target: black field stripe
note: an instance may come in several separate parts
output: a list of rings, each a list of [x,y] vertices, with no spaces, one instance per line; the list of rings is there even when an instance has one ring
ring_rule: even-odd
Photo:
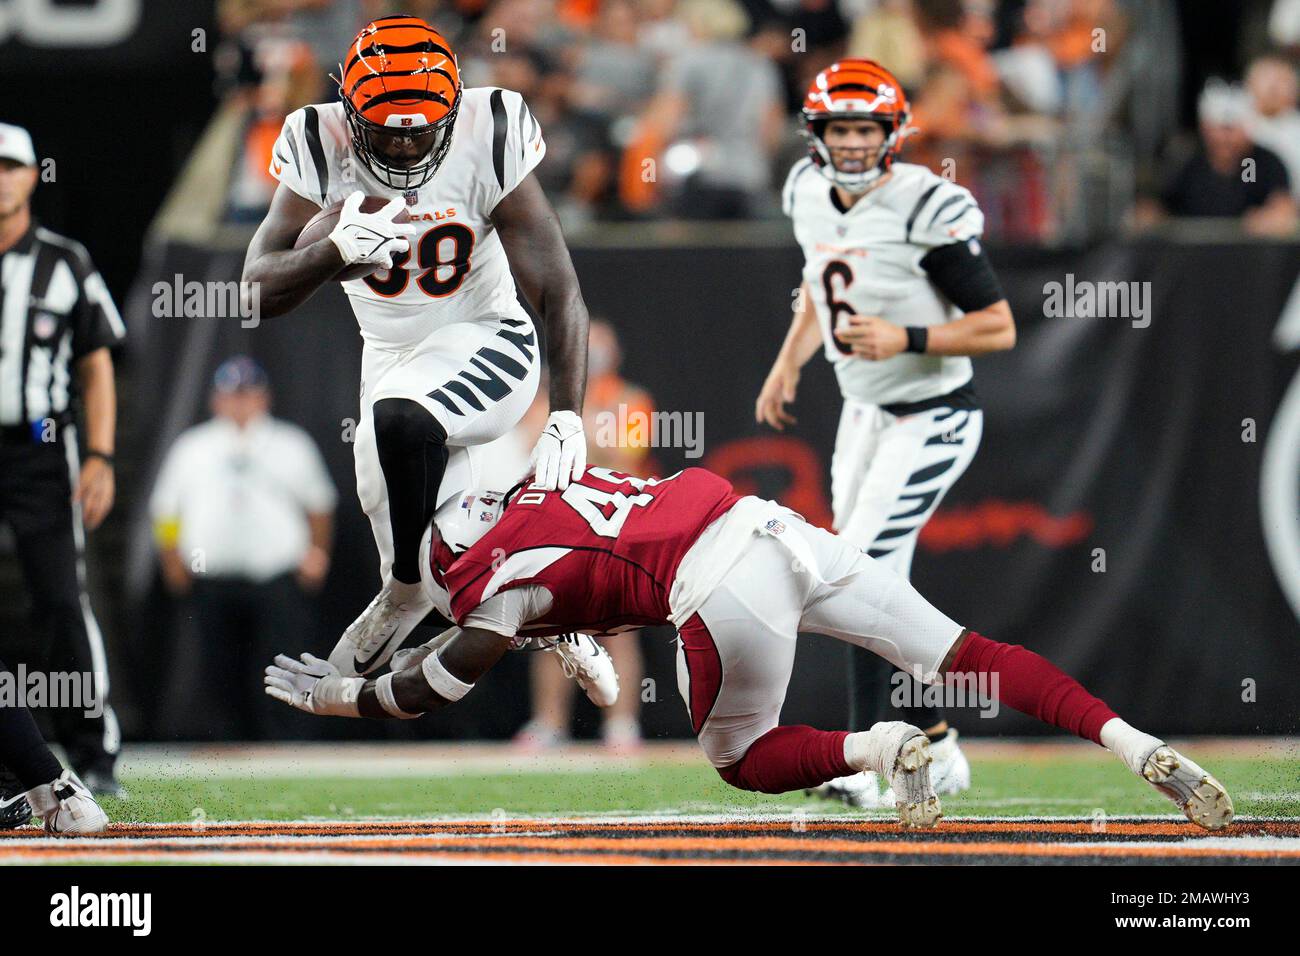
[[[489,347],[485,347],[478,350],[477,354],[518,380],[523,380],[526,376],[529,369],[512,358]]]
[[[469,387],[461,382],[453,379],[447,382],[443,387],[454,392],[459,396],[468,404],[477,411],[484,411],[485,407]]]
[[[464,414],[456,404],[439,389],[436,389],[431,392],[427,393],[429,397],[437,401],[454,414],[461,416]]]
[[[513,327],[518,327],[526,324],[524,320],[502,318],[500,323]]]
[[[911,475],[906,483],[908,486],[922,483],[937,477],[948,471],[957,459],[954,457],[919,470]]]
[[[883,530],[876,536],[876,542],[880,542],[906,536],[916,530],[916,526],[908,526],[908,527],[888,529]]]
[[[882,558],[892,553],[897,549],[892,548],[884,549],[877,549],[873,548],[867,551],[869,557],[876,559]]]
[[[964,197],[960,193],[950,197],[942,202],[936,209],[929,222],[929,225],[933,226],[938,216],[944,210],[955,203],[959,203],[963,201]]]
[[[492,91],[490,100],[494,126],[492,155],[495,174],[500,188],[504,189],[505,171],[505,145],[508,128],[508,122],[503,101],[503,92],[500,88]]]
[[[931,197],[944,183],[942,181],[931,186],[921,197],[916,204],[907,221],[906,228],[906,241],[910,241],[910,235],[914,224],[922,209]]]
[[[305,118],[304,127],[307,146],[316,170],[319,183],[322,203],[324,203],[328,192],[329,180],[328,166],[320,138],[318,113],[313,106],[306,106],[305,111]]]

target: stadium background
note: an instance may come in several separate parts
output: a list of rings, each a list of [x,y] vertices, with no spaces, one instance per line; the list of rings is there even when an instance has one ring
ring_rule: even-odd
[[[1106,25],[1114,45],[1096,72],[1088,108],[1008,109],[1022,133],[996,145],[967,129],[923,144],[917,160],[958,155],[957,175],[990,211],[989,246],[1022,332],[1016,351],[977,362],[977,384],[988,412],[984,446],[924,537],[913,580],[945,611],[996,637],[1041,649],[1155,733],[1294,733],[1300,708],[1300,629],[1266,545],[1260,474],[1267,445],[1290,440],[1272,427],[1298,369],[1281,318],[1299,308],[1297,238],[1248,236],[1235,221],[1169,221],[1143,233],[1129,229],[1132,206],[1195,141],[1196,97],[1208,76],[1239,77],[1252,56],[1268,47],[1277,3],[1150,2],[910,4],[965,28],[986,9],[992,50],[1017,44],[1028,8],[1050,7],[1066,31],[1074,12]],[[302,53],[295,30],[356,3],[263,18],[271,3],[0,0],[1,119],[26,125],[57,172],[36,194],[38,217],[86,244],[122,308],[132,339],[120,356],[119,505],[92,543],[92,592],[108,639],[116,705],[128,740],[205,739],[222,733],[185,708],[188,626],[160,588],[144,503],[162,452],[181,429],[200,419],[210,371],[227,355],[246,350],[269,368],[279,414],[309,429],[341,490],[333,567],[320,604],[319,632],[302,644],[324,650],[373,592],[375,563],[368,528],[356,502],[343,421],[355,416],[360,343],[342,295],[329,288],[293,315],[244,330],[237,318],[155,319],[151,307],[155,281],[236,279],[251,226],[227,201],[226,183],[184,174],[204,139],[259,79],[255,51],[263,42]],[[623,192],[604,139],[606,187],[587,207],[574,200],[574,170],[559,165],[548,185],[563,214],[588,305],[623,336],[626,377],[649,388],[662,410],[705,413],[705,463],[760,493],[783,497],[816,521],[827,519],[826,469],[839,402],[830,373],[819,359],[810,364],[797,408],[801,426],[781,439],[752,424],[752,402],[786,326],[800,258],[787,227],[759,195],[744,221],[678,222],[668,181],[656,197]],[[534,39],[544,25],[563,29],[530,59],[542,78],[570,74],[592,34],[591,4],[520,1],[494,4],[407,3],[460,21],[464,59],[497,24]],[[779,65],[789,86],[854,42],[853,26],[878,5],[752,0],[746,46],[771,53],[773,39],[802,29],[807,48]],[[505,738],[526,719],[523,661],[514,660],[464,709],[401,727],[338,724],[336,734]],[[1127,318],[1047,316],[1045,285],[1076,279],[1151,283],[1151,326],[1139,329]],[[802,649],[785,716],[826,727],[841,723],[844,691],[840,648],[814,638]],[[688,728],[673,686],[669,631],[645,640],[657,700],[642,707],[649,736],[683,736]],[[0,568],[0,628],[22,628],[21,586],[8,555]],[[1034,731],[1009,714],[991,721],[955,720],[968,735]],[[792,119],[770,157],[775,186],[799,150]],[[98,17],[86,30],[45,31],[53,14]],[[1280,511],[1296,521],[1297,458]],[[657,464],[667,472],[687,463],[677,449],[656,449]],[[561,111],[547,137],[583,139]],[[919,75],[922,88],[939,74],[933,61]],[[1097,547],[1105,550],[1106,571],[1094,571]]]

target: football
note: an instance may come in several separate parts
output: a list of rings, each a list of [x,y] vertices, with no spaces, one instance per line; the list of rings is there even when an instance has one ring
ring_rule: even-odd
[[[294,249],[304,248],[328,236],[336,226],[343,204],[340,202],[324,208],[307,222],[295,243]],[[333,278],[333,281],[340,282],[358,279],[377,271],[378,265],[371,263],[360,263],[342,268]],[[380,197],[368,195],[363,198],[360,209],[365,213],[376,213],[391,200]],[[400,223],[410,221],[409,213],[403,207],[393,219]]]

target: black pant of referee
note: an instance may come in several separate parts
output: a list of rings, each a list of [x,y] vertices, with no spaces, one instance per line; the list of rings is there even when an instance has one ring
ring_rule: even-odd
[[[46,707],[55,739],[63,745],[69,763],[88,786],[103,793],[115,790],[115,764],[120,742],[116,718],[107,702],[108,668],[102,636],[85,589],[84,534],[79,507],[72,500],[76,457],[74,428],[59,429],[57,441],[33,443],[31,429],[0,425],[0,520],[11,528],[30,604],[31,629],[25,634],[7,635],[3,642],[6,657],[26,665],[29,672],[92,675],[88,683],[94,688],[94,700],[73,700],[70,706]]]

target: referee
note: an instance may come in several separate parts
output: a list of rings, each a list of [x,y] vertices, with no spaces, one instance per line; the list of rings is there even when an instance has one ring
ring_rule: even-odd
[[[108,348],[123,340],[125,328],[101,278],[81,245],[40,227],[32,219],[29,202],[39,176],[31,137],[23,128],[0,123],[0,520],[12,529],[32,605],[34,646],[25,655],[35,671],[90,674],[95,700],[64,701],[52,710],[54,730],[74,770],[94,793],[120,795],[114,769],[120,740],[116,718],[107,703],[108,667],[102,638],[85,590],[84,530],[97,528],[113,506],[116,402],[113,364]],[[73,407],[81,396],[86,433],[84,455],[79,452]],[[19,655],[7,636],[0,649],[11,660]]]

